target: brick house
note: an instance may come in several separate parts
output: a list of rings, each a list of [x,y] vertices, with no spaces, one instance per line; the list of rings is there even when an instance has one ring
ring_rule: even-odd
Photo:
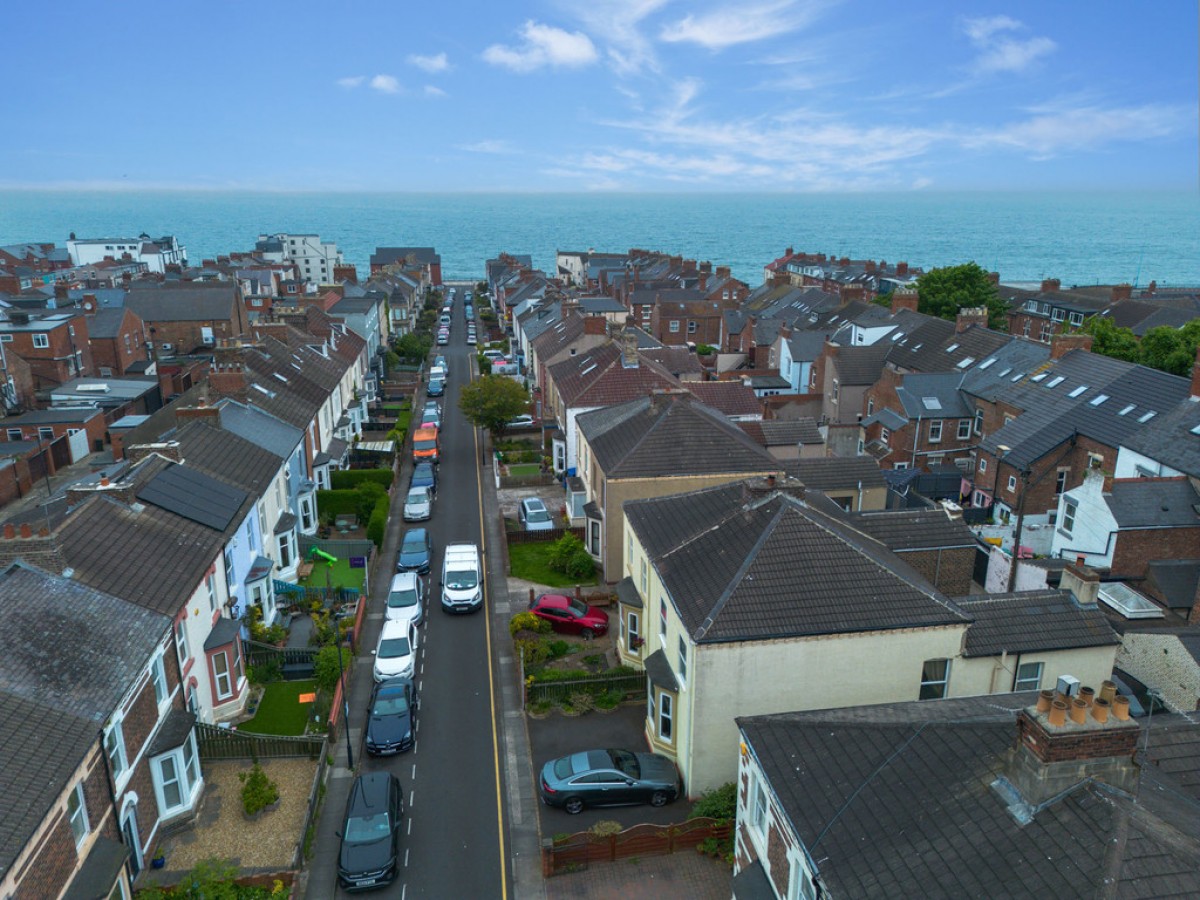
[[[1100,313],[1113,304],[1132,297],[1132,287],[1127,284],[1114,286],[1110,289],[1071,289],[1062,291],[1060,279],[1044,279],[1038,292],[1001,287],[1001,293],[1009,302],[1008,333],[1048,344],[1054,336],[1083,326],[1087,320]]]
[[[156,356],[188,355],[201,348],[212,348],[219,342],[244,333],[250,326],[239,283],[235,281],[207,282],[133,283],[124,304],[142,319]]]
[[[83,431],[87,438],[77,438],[72,444],[72,461],[77,461],[87,454],[103,448],[107,429],[107,420],[102,410],[91,408],[72,408],[68,407],[39,410],[5,418],[2,423],[8,442],[35,441],[40,437],[47,444],[64,437],[70,438]]]
[[[29,368],[35,392],[53,388],[81,375],[90,375],[94,373],[88,319],[80,313],[58,312],[42,315],[25,312],[10,312],[8,320],[0,323],[0,341],[5,344],[5,354],[19,356]]]
[[[147,348],[149,335],[145,325],[137,314],[128,307],[102,308],[88,317],[93,363],[99,376],[124,375],[135,362],[147,360],[149,356]]]
[[[419,269],[428,283],[435,287],[442,286],[442,272],[440,256],[433,247],[377,247],[370,257],[370,274],[374,275],[385,271],[390,267],[396,267],[400,270],[411,268]]]
[[[0,744],[0,817],[5,824],[0,841],[0,894],[6,897],[131,896],[131,882],[150,859],[163,826],[193,816],[204,785],[194,733],[195,717],[183,707],[180,672],[170,617],[99,591],[73,579],[53,575],[20,561],[0,571],[0,612],[4,649],[0,656]],[[21,545],[31,559],[58,568],[64,560],[46,551],[46,540],[7,526],[0,546]]]
[[[666,345],[701,344],[720,347],[723,342],[723,328],[724,308],[719,302],[705,299],[686,301],[680,300],[661,299],[649,306],[650,314],[647,328],[651,335]]]

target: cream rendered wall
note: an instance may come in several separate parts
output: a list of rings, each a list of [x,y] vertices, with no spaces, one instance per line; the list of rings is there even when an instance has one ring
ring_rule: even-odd
[[[737,771],[738,732],[734,717],[917,700],[924,660],[951,658],[951,682],[966,630],[965,624],[934,628],[851,634],[813,638],[702,645],[693,654],[689,684],[681,690],[676,709],[677,753],[688,793],[692,797],[733,779]]]
[[[954,661],[951,667],[950,696],[957,697],[1010,692],[1018,664],[1043,662],[1042,679],[1038,689],[1054,689],[1059,675],[1068,674],[1079,679],[1081,684],[1094,687],[1098,693],[1101,682],[1110,678],[1119,646],[1112,645],[1097,647],[1021,654],[1011,653],[1005,658],[1000,656],[960,658]]]

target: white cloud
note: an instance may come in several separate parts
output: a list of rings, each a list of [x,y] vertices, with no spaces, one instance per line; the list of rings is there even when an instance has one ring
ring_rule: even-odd
[[[1049,38],[1041,36],[1031,36],[1022,40],[1011,33],[1024,31],[1027,27],[1020,21],[1002,15],[993,17],[965,19],[962,24],[963,31],[980,53],[972,67],[979,76],[1006,72],[1019,73],[1025,71],[1041,58],[1050,54],[1057,49],[1057,44]]]
[[[643,33],[642,24],[645,19],[666,5],[671,0],[606,0],[602,4],[592,0],[574,0],[568,5],[573,15],[582,23],[586,30],[603,42],[608,63],[620,75],[632,75],[646,70],[658,72],[659,64],[650,39]]]
[[[415,54],[407,56],[407,62],[412,65],[428,73],[434,74],[446,71],[450,68],[446,53],[442,52],[435,55],[428,56]]]
[[[469,144],[459,145],[458,149],[470,152],[486,154],[503,154],[515,152],[513,146],[507,140],[493,139],[487,139]]]
[[[719,8],[698,15],[690,14],[677,22],[663,26],[659,38],[666,42],[686,42],[695,43],[712,50],[721,50],[738,44],[754,42],[796,30],[809,24],[824,10],[828,3],[815,0],[797,3],[792,0],[777,0],[750,6],[741,5]]]
[[[359,87],[365,80],[365,76],[350,76],[337,79],[336,84],[341,87],[347,89],[351,89]]]
[[[371,79],[369,84],[371,88],[382,93],[394,94],[400,92],[400,85],[398,81],[394,76],[383,74],[377,74]]]
[[[425,85],[423,89],[425,94],[432,97],[443,97],[447,96],[446,91],[434,85]]]
[[[557,68],[581,68],[596,62],[599,55],[590,38],[581,31],[571,32],[555,27],[529,20],[520,28],[521,44],[514,47],[498,44],[490,45],[483,53],[484,60],[492,64],[523,73],[533,71],[546,66]]]
[[[1046,159],[1063,153],[1096,151],[1112,143],[1162,139],[1190,127],[1192,113],[1181,107],[1157,104],[1129,107],[1103,107],[1098,105],[1072,106],[1064,104],[1053,104],[1031,109],[1029,118],[992,129],[974,131],[963,136],[962,145],[971,149],[1010,148],[1025,152],[1038,159]]]

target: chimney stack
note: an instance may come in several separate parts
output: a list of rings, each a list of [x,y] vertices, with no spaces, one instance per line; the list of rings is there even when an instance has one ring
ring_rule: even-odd
[[[715,274],[718,279],[726,279],[731,277],[731,268],[728,266],[718,266],[715,270]]]
[[[1052,335],[1050,356],[1051,360],[1061,358],[1070,352],[1077,349],[1087,351],[1091,350],[1093,343],[1092,335],[1075,333],[1073,334],[1058,334]]]
[[[905,260],[900,262],[897,262],[895,267],[897,276],[908,276],[908,264]]]
[[[1095,571],[1085,565],[1077,563],[1070,563],[1062,571],[1060,582],[1060,589],[1069,591],[1080,604],[1093,606],[1098,602],[1099,576]]]
[[[955,332],[960,334],[975,324],[986,329],[988,320],[988,309],[985,305],[978,307],[963,307],[959,309],[956,317]]]
[[[1049,293],[1056,292],[1060,289],[1061,283],[1059,279],[1054,278],[1052,279],[1044,279],[1041,283],[1041,293]]]
[[[1121,284],[1115,285],[1111,288],[1111,299],[1113,303],[1130,300],[1132,296],[1132,286],[1126,282]]]
[[[903,287],[895,290],[892,295],[891,307],[891,311],[893,315],[902,310],[909,310],[915,312],[918,310],[919,300],[919,293],[914,287]]]
[[[637,350],[638,346],[638,340],[632,324],[632,318],[627,323],[621,335],[621,344],[622,366],[626,368],[638,368],[639,363]]]

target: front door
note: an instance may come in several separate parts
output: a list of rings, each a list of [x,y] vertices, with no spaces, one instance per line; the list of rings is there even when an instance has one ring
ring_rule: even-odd
[[[122,824],[122,831],[124,842],[130,850],[129,864],[132,878],[136,878],[142,869],[143,865],[136,818],[136,807],[130,806],[125,813]]]

